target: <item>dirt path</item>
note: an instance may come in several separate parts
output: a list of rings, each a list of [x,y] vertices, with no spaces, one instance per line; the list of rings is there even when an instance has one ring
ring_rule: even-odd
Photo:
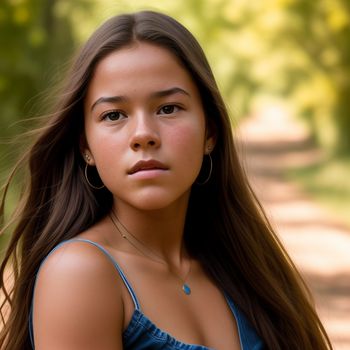
[[[306,131],[283,114],[275,114],[263,113],[246,120],[239,128],[239,134],[244,141],[242,148],[243,156],[251,182],[287,249],[309,284],[315,296],[317,308],[336,350],[350,350],[350,230],[336,220],[324,209],[313,201],[295,184],[284,179],[283,172],[286,168],[308,164],[318,161],[322,155],[310,145]]]

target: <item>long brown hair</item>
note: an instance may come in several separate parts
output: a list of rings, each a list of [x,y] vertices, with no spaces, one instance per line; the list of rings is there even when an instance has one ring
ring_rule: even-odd
[[[0,310],[3,315],[6,304],[10,303],[10,311],[0,337],[1,349],[31,349],[28,325],[35,276],[41,262],[59,242],[72,238],[95,223],[110,211],[112,203],[112,195],[107,189],[93,190],[85,183],[83,171],[84,162],[79,149],[79,143],[84,127],[83,103],[90,80],[99,61],[110,53],[136,41],[150,42],[171,51],[191,75],[200,92],[207,120],[216,130],[217,144],[212,154],[213,164],[212,177],[208,183],[202,186],[193,185],[185,227],[185,242],[190,253],[201,262],[209,275],[246,315],[269,349],[289,349],[320,350],[333,348],[312,305],[307,288],[268,222],[260,205],[253,193],[241,168],[234,143],[228,114],[209,65],[201,48],[190,32],[171,17],[151,11],[144,11],[139,13],[116,16],[104,23],[84,45],[69,74],[67,82],[52,114],[48,116],[46,124],[40,128],[35,142],[20,162],[29,165],[29,177],[21,204],[14,218],[17,222],[1,267],[1,287],[6,299]],[[13,287],[8,293],[5,284],[5,271],[9,264],[14,272]]]

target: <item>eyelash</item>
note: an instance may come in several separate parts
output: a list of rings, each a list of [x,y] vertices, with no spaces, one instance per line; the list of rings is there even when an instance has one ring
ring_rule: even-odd
[[[158,109],[157,114],[170,115],[175,113],[183,109],[181,106],[174,104],[166,104]],[[114,114],[118,114],[118,116],[119,118],[115,120],[111,119],[108,120],[113,121],[118,121],[122,118],[120,117],[126,117],[126,115],[122,112],[118,110],[112,110],[104,112],[101,116],[101,120],[106,120],[110,115]],[[173,110],[169,113],[161,113],[161,111],[165,108],[170,108],[168,107],[173,107]]]
[[[175,110],[175,111],[173,110],[172,112],[168,113],[164,113],[162,114],[169,115],[175,113],[182,109],[183,108],[178,105],[174,104],[167,104],[163,106],[158,110],[157,114],[161,114],[160,111],[165,108],[169,107],[173,107]]]
[[[107,111],[102,114],[101,116],[101,120],[106,120],[110,115],[114,114],[118,114],[119,118],[116,120],[109,119],[112,121],[119,121],[122,115],[123,116],[125,117],[124,113],[118,110],[110,110],[112,111]]]

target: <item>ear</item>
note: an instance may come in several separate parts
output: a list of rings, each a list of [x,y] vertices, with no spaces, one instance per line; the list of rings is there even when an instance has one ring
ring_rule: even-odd
[[[216,129],[215,125],[212,124],[214,123],[210,123],[210,125],[208,125],[206,132],[206,136],[204,152],[206,155],[211,153],[215,147],[216,143]]]
[[[82,134],[80,138],[79,146],[81,154],[83,158],[86,163],[92,166],[95,165],[94,157],[93,156],[89,148],[84,134]]]

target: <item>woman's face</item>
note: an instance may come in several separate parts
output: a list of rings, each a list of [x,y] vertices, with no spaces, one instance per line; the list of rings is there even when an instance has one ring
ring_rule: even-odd
[[[98,64],[89,86],[84,104],[86,145],[83,152],[91,157],[90,165],[95,165],[104,184],[113,194],[118,205],[126,204],[142,210],[160,209],[188,198],[190,189],[200,170],[204,153],[208,153],[207,148],[213,146],[213,139],[206,136],[206,126],[203,108],[198,90],[190,75],[166,49],[150,44],[141,42],[111,53]]]

